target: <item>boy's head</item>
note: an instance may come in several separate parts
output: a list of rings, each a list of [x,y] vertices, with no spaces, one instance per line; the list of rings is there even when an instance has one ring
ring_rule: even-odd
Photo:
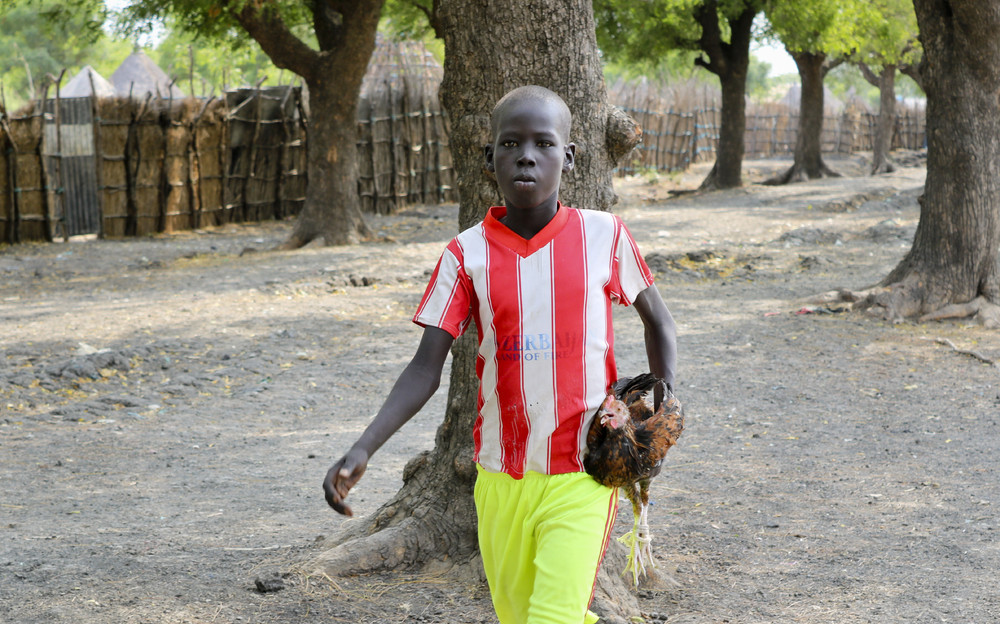
[[[539,86],[525,86],[513,90],[500,99],[494,108],[491,118],[492,143],[484,147],[487,169],[494,172],[508,207],[533,208],[549,199],[556,199],[562,173],[573,169],[575,154],[575,145],[569,141],[571,114],[565,102],[554,92]]]
[[[495,105],[491,114],[491,135],[495,143],[500,120],[512,108],[518,105],[532,103],[538,106],[550,106],[559,113],[559,129],[563,143],[569,142],[571,122],[571,112],[560,96],[547,88],[535,85],[529,85],[516,88],[505,94]]]

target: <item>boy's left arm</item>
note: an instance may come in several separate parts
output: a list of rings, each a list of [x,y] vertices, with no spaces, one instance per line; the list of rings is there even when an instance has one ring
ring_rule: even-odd
[[[650,372],[666,381],[669,386],[673,389],[677,355],[675,322],[655,284],[648,287],[637,296],[633,304],[643,323],[645,332],[645,343]]]

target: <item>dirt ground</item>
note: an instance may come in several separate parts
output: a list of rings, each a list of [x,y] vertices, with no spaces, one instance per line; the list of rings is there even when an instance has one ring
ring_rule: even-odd
[[[266,252],[289,233],[290,223],[269,223],[134,240],[0,246],[0,621],[15,623],[162,623],[495,622],[486,590],[412,573],[331,579],[279,574],[316,553],[318,537],[333,535],[348,521],[325,507],[320,484],[326,469],[360,433],[415,347],[420,331],[408,321],[438,254],[457,228],[457,207],[420,206],[371,223],[394,241],[292,252]],[[890,325],[837,308],[807,307],[802,298],[839,287],[862,288],[884,277],[911,245],[924,173],[921,154],[907,154],[896,174],[867,178],[865,156],[827,161],[846,176],[777,188],[755,183],[791,164],[786,161],[749,161],[742,190],[672,196],[669,190],[695,187],[708,165],[681,176],[623,180],[619,212],[639,241],[678,324],[681,355],[676,392],[687,408],[687,429],[652,488],[654,552],[681,587],[639,592],[646,622],[697,623],[997,622],[1000,615],[995,573],[1000,567],[999,469],[1000,369],[959,350],[1000,359],[1000,335],[968,322]],[[405,460],[432,445],[447,387],[376,456],[351,501],[358,516],[372,513],[398,489]],[[617,315],[619,371],[629,375],[644,369],[641,324],[629,308]]]

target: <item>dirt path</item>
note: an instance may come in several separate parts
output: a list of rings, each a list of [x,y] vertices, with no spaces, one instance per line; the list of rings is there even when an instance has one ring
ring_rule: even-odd
[[[408,320],[435,259],[456,228],[456,207],[419,207],[373,224],[398,242],[265,254],[290,228],[280,223],[129,241],[0,247],[0,621],[18,623],[201,622],[495,622],[485,590],[420,576],[398,575],[341,580],[288,578],[282,591],[258,592],[255,585],[315,550],[315,540],[349,522],[326,509],[319,483],[327,467],[357,437],[415,347],[418,331]],[[803,310],[800,298],[840,286],[861,288],[882,278],[910,247],[924,171],[918,165],[880,178],[865,177],[861,158],[830,162],[848,177],[779,188],[752,185],[734,191],[669,198],[669,189],[696,184],[703,166],[679,179],[623,181],[621,214],[644,250],[680,327],[681,364],[677,393],[687,406],[687,430],[653,488],[654,550],[682,587],[639,594],[648,621],[703,623],[995,622],[1000,618],[995,582],[1000,481],[995,459],[1000,415],[1000,371],[938,341],[1000,359],[1000,336],[967,323],[888,325],[836,310]],[[381,451],[351,499],[357,515],[369,514],[399,488],[404,461],[432,445],[445,389]],[[620,371],[643,369],[640,325],[629,309],[616,318]],[[747,181],[760,181],[789,162],[748,162]]]

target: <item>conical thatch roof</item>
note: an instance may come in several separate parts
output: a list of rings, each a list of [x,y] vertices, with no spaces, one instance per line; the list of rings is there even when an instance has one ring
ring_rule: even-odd
[[[89,97],[94,90],[96,97],[113,97],[116,93],[115,87],[95,70],[91,66],[87,65],[82,68],[67,84],[60,89],[60,97],[64,98]]]
[[[167,75],[141,50],[137,50],[127,57],[111,76],[111,81],[119,96],[128,96],[130,92],[133,98],[143,98],[148,93],[164,98],[183,98],[184,94],[176,85],[172,85]]]

